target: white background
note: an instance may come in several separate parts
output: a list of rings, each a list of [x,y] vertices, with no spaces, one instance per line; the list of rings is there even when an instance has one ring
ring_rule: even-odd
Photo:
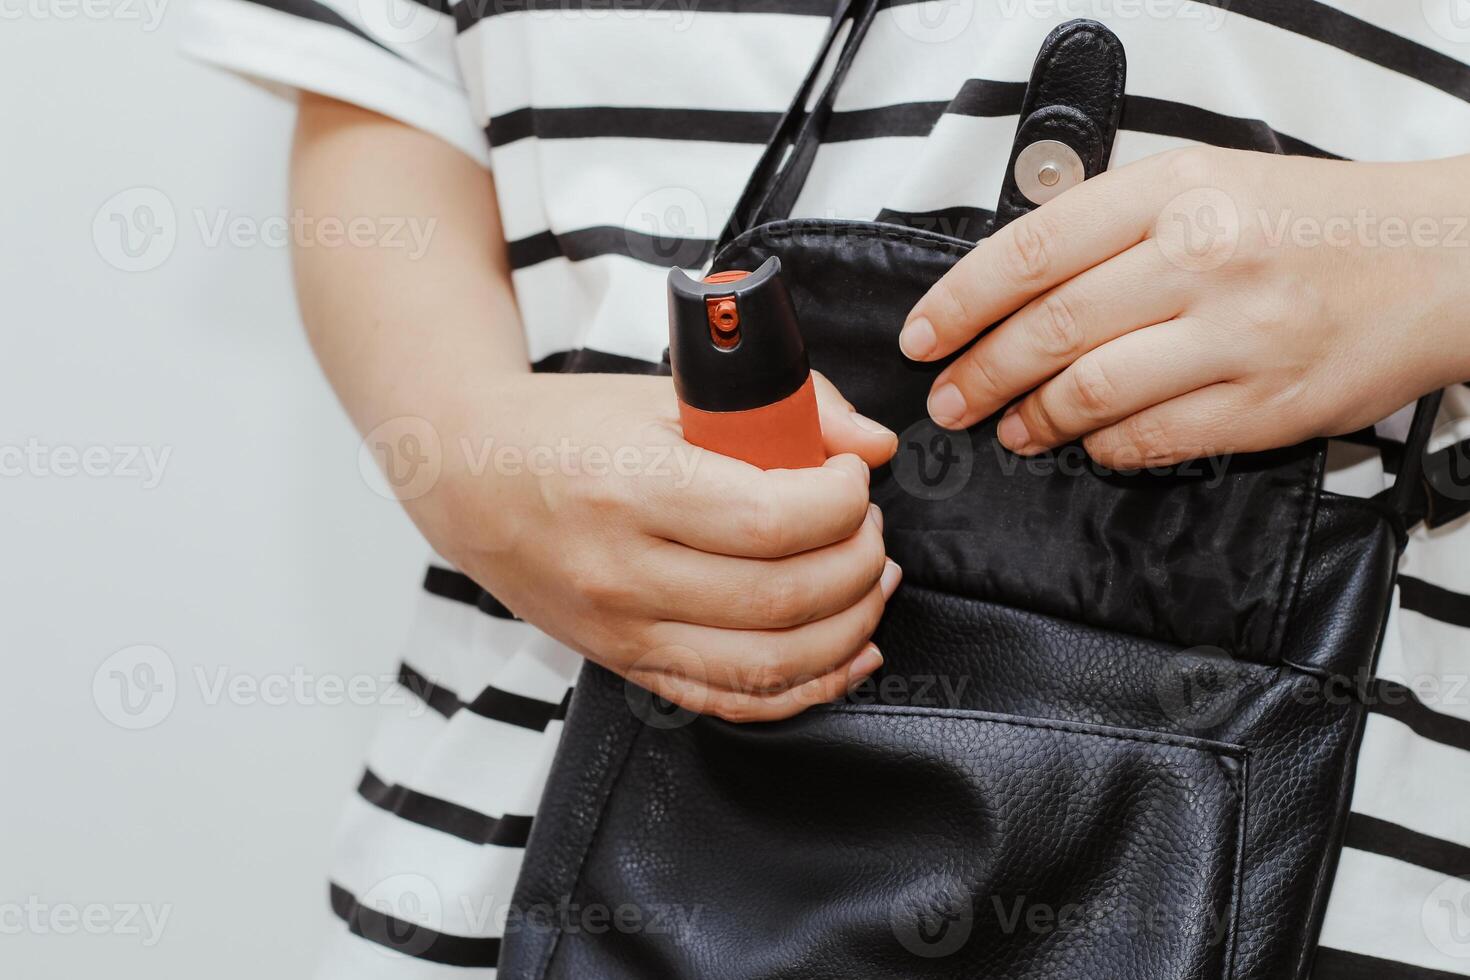
[[[394,504],[379,498],[358,473],[358,442],[310,358],[294,307],[285,248],[207,243],[205,230],[222,214],[258,221],[285,216],[285,165],[294,106],[244,82],[183,60],[174,50],[181,5],[170,0],[155,31],[142,4],[87,12],[67,0],[0,0],[0,56],[6,92],[0,114],[0,468],[0,736],[0,976],[14,979],[308,976],[328,921],[324,859],[338,805],[354,786],[376,707],[326,703],[337,681],[392,672],[427,552]],[[112,196],[137,186],[160,190],[175,211],[176,242],[154,270],[121,272],[102,253],[116,254],[121,232],[106,213],[94,239],[94,218]],[[120,716],[118,659],[93,683],[108,657],[139,644],[158,648],[175,670],[172,710],[152,727],[130,731],[108,719]],[[69,465],[20,461],[8,447],[107,447],[110,468],[122,466],[128,447],[169,454],[158,486],[141,475],[62,475]],[[249,694],[253,682],[305,681],[307,693],[275,706]],[[156,944],[141,913],[129,926],[118,907],[145,907],[168,918]],[[222,679],[245,696],[215,695]],[[93,915],[94,935],[70,915]]]

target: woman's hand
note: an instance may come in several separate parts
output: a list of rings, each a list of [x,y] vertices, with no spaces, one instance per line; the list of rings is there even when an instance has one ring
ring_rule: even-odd
[[[929,412],[941,426],[965,428],[1026,395],[1002,416],[997,436],[1011,450],[1028,456],[1079,438],[1093,458],[1116,469],[1163,465],[1195,457],[1266,449],[1368,426],[1427,391],[1470,377],[1465,285],[1470,274],[1470,206],[1463,198],[1468,158],[1410,164],[1364,164],[1201,148],[1164,153],[1085,182],[985,239],[915,305],[899,338],[903,353],[916,360],[942,359],[1001,321],[941,373],[930,392]]]
[[[897,447],[894,434],[858,415],[820,375],[816,386],[829,461],[820,468],[768,471],[694,447],[683,441],[669,378],[592,375],[524,375],[502,379],[495,394],[434,412],[444,450],[443,472],[433,490],[404,504],[435,548],[525,619],[607,668],[690,710],[742,721],[781,718],[841,696],[883,662],[870,639],[901,572],[885,555],[881,515],[868,498],[869,467],[885,463]]]

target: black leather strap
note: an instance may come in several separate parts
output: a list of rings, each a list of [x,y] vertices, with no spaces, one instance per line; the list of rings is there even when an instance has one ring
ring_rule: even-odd
[[[839,0],[828,32],[804,79],[754,169],[715,246],[715,254],[742,231],[767,221],[788,216],[809,170],[839,86],[878,7],[876,0]],[[841,41],[842,49],[833,72],[818,101],[808,113],[808,105],[835,46]],[[844,38],[843,29],[851,23],[851,29]]]
[[[1402,518],[1406,528],[1412,528],[1422,521],[1432,530],[1470,513],[1470,438],[1430,453],[1428,447],[1443,392],[1434,392],[1419,401],[1406,441],[1400,470],[1392,487],[1378,498]]]
[[[1024,148],[1040,140],[1055,140],[1068,146],[1082,159],[1086,179],[1105,171],[1120,121],[1126,75],[1126,59],[1121,41],[1108,29],[1095,21],[1078,19],[1059,26],[1045,39],[1035,62],[1024,99],[993,226],[999,228],[1035,207],[1018,188],[1014,172],[1017,158]]]

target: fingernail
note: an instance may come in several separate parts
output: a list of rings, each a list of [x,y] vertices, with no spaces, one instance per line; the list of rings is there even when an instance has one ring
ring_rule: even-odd
[[[913,319],[903,327],[898,338],[901,351],[910,359],[921,360],[927,357],[937,346],[937,336],[931,323],[925,318],[921,316]]]
[[[883,665],[884,658],[875,645],[869,644],[852,662],[849,672],[849,677],[855,680],[859,680],[873,673]]]
[[[880,588],[886,601],[891,598],[902,578],[902,571],[900,566],[889,558],[886,563],[880,579]]]
[[[930,394],[927,407],[930,415],[940,426],[953,427],[966,413],[966,402],[959,389],[952,383],[946,383],[941,385]]]
[[[1003,415],[997,427],[997,436],[1004,446],[1016,452],[1024,452],[1030,448],[1030,438],[1029,433],[1015,406],[1011,406]]]
[[[876,504],[870,503],[867,517],[876,527],[881,532],[883,525],[883,516],[881,510]]]
[[[850,413],[852,421],[861,429],[871,434],[896,437],[895,433],[891,430],[877,422],[857,412]]]

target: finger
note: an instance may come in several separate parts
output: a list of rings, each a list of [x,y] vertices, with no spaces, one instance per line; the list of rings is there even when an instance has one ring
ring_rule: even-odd
[[[1082,440],[1085,450],[1101,464],[1116,469],[1136,469],[1169,465],[1190,459],[1261,450],[1295,441],[1295,434],[1279,432],[1276,427],[1256,423],[1260,398],[1238,382],[1222,382],[1198,389],[1149,408],[1091,434]]]
[[[780,693],[817,677],[824,676],[852,658],[873,636],[888,597],[898,585],[898,575],[889,575],[858,602],[834,615],[812,623],[781,630],[748,630],[724,629],[677,622],[657,623],[650,635],[656,640],[653,651],[639,660],[639,667],[691,676],[712,688],[761,695]]]
[[[1189,392],[1235,376],[1242,365],[1239,351],[1219,342],[1217,329],[1195,318],[1177,318],[1129,333],[1082,356],[1063,372],[1008,409],[996,430],[1001,443],[1018,454],[1029,455],[1063,444]]]
[[[1082,355],[1130,331],[1167,320],[1179,314],[1188,299],[1180,271],[1165,259],[1153,241],[1145,241],[1065,282],[1027,304],[979,340],[936,378],[929,399],[929,413],[940,426],[963,429],[994,413],[1016,397],[1057,374]]]
[[[847,663],[819,677],[813,678],[787,691],[763,695],[714,688],[688,677],[654,671],[634,671],[627,678],[645,687],[657,695],[696,713],[713,715],[734,723],[781,720],[796,715],[810,707],[839,699],[860,682],[881,667],[883,659],[877,647],[869,642]]]
[[[897,447],[897,435],[879,423],[858,413],[851,404],[827,378],[818,372],[813,372],[821,426],[826,452],[830,456],[848,453],[856,454],[870,467],[879,467],[891,458]]]
[[[757,559],[710,554],[669,542],[652,554],[652,581],[638,590],[638,616],[656,620],[676,621],[731,629],[775,629],[801,625],[831,616],[859,602],[879,581],[888,563],[883,540],[881,512],[870,504],[868,519],[856,533],[838,543],[779,559]]]
[[[983,239],[920,299],[908,316],[898,343],[909,358],[926,361],[947,356],[992,324],[1044,292],[1142,241],[1153,227],[1168,185],[1160,171],[1164,165],[1158,158],[1148,158],[1118,170],[1105,172],[1076,186]]]
[[[695,462],[682,486],[679,480],[647,481],[640,484],[644,531],[711,553],[758,558],[778,558],[841,541],[860,528],[867,515],[869,467],[852,453],[832,457],[821,467],[767,471],[712,453],[696,450]]]

